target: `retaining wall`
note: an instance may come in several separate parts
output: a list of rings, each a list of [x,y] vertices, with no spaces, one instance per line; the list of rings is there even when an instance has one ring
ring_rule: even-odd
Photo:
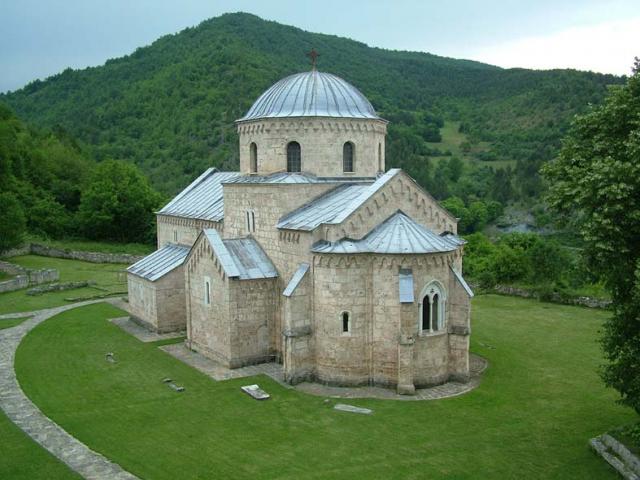
[[[22,247],[1,253],[4,257],[8,257],[32,254],[51,257],[79,260],[94,263],[111,263],[132,264],[143,258],[144,255],[119,254],[96,252],[75,251],[57,248],[35,243],[31,243]]]

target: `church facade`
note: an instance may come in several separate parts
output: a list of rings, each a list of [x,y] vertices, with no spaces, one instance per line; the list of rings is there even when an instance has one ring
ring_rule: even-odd
[[[354,87],[341,78],[314,70],[286,77],[263,93],[244,117],[238,120],[240,172],[224,172],[208,169],[157,213],[158,250],[128,268],[129,306],[134,319],[158,332],[186,329],[186,346],[231,368],[268,361],[282,362],[286,382],[315,381],[333,385],[381,385],[409,395],[417,388],[453,380],[464,381],[469,378],[470,299],[473,294],[461,275],[464,242],[456,236],[456,219],[400,169],[385,169],[385,139],[387,122],[378,116],[367,99]]]

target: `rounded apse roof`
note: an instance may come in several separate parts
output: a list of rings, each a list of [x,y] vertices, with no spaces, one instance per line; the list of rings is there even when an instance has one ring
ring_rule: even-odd
[[[343,79],[332,74],[312,70],[286,77],[276,83],[263,93],[252,106],[244,117],[237,121],[243,121],[267,118],[300,117],[329,117],[379,119],[372,105],[360,91]]]

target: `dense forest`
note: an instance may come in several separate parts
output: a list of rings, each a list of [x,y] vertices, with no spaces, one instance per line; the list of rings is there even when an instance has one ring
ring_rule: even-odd
[[[476,200],[506,202],[536,198],[541,188],[538,171],[541,164],[555,155],[570,119],[592,103],[600,103],[609,85],[624,81],[619,77],[567,70],[541,71],[499,68],[475,62],[441,57],[432,54],[382,50],[349,39],[308,32],[241,13],[223,15],[173,35],[167,35],[125,57],[111,60],[103,66],[81,70],[68,69],[46,80],[33,82],[20,90],[0,96],[22,119],[38,127],[69,133],[87,148],[87,154],[97,160],[117,159],[135,163],[161,192],[172,195],[208,166],[237,169],[238,157],[234,120],[242,116],[259,94],[283,76],[310,68],[305,53],[313,47],[320,52],[319,69],[337,74],[357,86],[369,98],[379,113],[391,121],[386,152],[389,166],[401,166],[440,199],[455,196],[469,209]],[[459,152],[449,146],[440,134],[443,127],[451,127],[461,140]]]

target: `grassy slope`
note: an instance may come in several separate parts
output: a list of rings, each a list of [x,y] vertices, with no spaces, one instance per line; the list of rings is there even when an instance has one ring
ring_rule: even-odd
[[[432,402],[407,402],[356,400],[349,402],[375,409],[373,417],[336,413],[322,398],[309,396],[279,386],[267,377],[215,382],[150,345],[142,344],[103,319],[122,314],[109,305],[99,304],[64,313],[42,324],[26,337],[16,355],[17,374],[23,389],[43,411],[76,436],[136,474],[148,479],[199,478],[463,478],[615,478],[614,474],[586,447],[588,438],[633,419],[632,413],[616,405],[614,392],[604,389],[595,372],[601,359],[595,338],[606,312],[546,304],[506,297],[484,296],[474,300],[472,349],[490,359],[491,365],[480,388],[462,397]],[[268,402],[255,402],[238,390],[241,385],[258,382],[274,396]],[[167,375],[187,389],[180,395],[160,382]],[[115,351],[118,364],[105,363],[104,352]]]
[[[8,419],[0,409],[0,437],[1,441],[0,454],[0,478],[8,480],[40,480],[55,480],[80,479],[81,477],[72,471],[45,450],[40,447]]]
[[[127,290],[126,283],[126,276],[117,272],[122,272],[126,266],[118,264],[97,264],[79,261],[31,255],[10,258],[12,262],[30,268],[38,269],[47,268],[54,268],[60,270],[60,282],[88,280],[93,280],[97,282],[96,286],[111,292],[122,292]],[[72,290],[48,293],[38,296],[26,296],[26,290],[20,290],[12,292],[0,293],[0,314],[12,312],[24,312],[67,304],[64,298],[97,295],[106,292],[95,288],[83,288]]]

